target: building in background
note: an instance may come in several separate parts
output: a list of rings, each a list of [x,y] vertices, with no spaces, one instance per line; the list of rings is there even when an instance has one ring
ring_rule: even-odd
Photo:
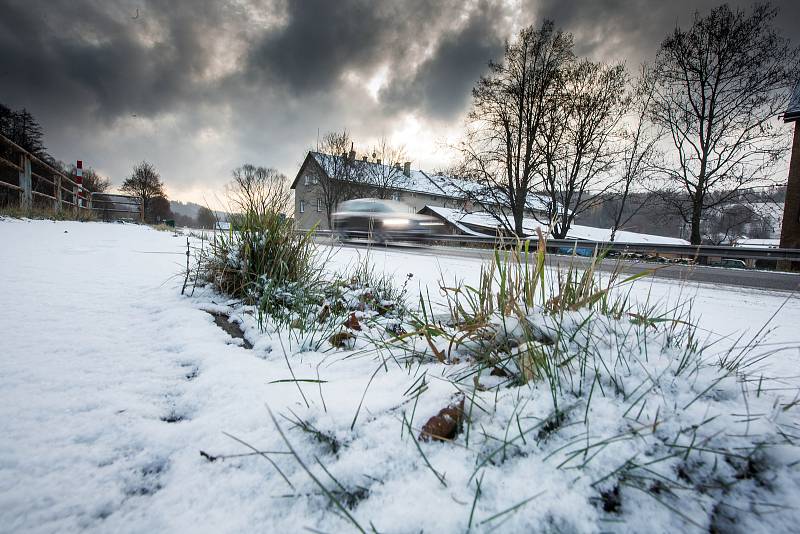
[[[309,229],[315,226],[319,229],[329,229],[327,196],[331,196],[329,190],[336,188],[347,192],[338,197],[339,202],[353,198],[374,197],[399,201],[408,205],[410,212],[417,213],[427,206],[457,209],[468,212],[481,210],[481,205],[474,204],[475,192],[482,185],[462,179],[411,169],[411,163],[387,165],[379,161],[369,161],[367,157],[356,158],[353,150],[349,154],[331,155],[312,151],[308,153],[291,186],[295,193],[294,219],[298,229]],[[536,215],[547,220],[546,198],[530,194],[526,214],[532,217]],[[346,164],[350,166],[345,179],[337,179],[332,169],[342,169]]]

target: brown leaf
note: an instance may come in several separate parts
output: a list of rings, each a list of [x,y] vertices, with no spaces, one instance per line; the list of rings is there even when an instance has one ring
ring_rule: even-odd
[[[430,335],[426,332],[422,333],[426,339],[429,346],[432,350],[435,356],[439,362],[444,362],[445,358],[444,353],[437,348],[434,343]]]
[[[337,348],[345,348],[347,345],[347,341],[356,337],[348,332],[339,332],[329,337],[329,343],[333,346]]]
[[[418,439],[421,441],[445,441],[454,439],[462,429],[464,414],[464,396],[460,394],[460,399],[439,411],[438,414],[432,417],[423,425]]]
[[[356,317],[355,313],[351,313],[348,319],[345,321],[344,326],[352,330],[359,331],[361,330],[361,325]]]
[[[491,376],[505,377],[509,377],[509,375],[503,368],[497,367],[493,367],[490,373]]]

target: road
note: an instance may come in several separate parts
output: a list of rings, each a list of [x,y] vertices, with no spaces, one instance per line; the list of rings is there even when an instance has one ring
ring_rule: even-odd
[[[792,273],[756,270],[724,268],[694,265],[663,264],[610,259],[600,264],[600,270],[611,271],[621,264],[625,273],[631,275],[644,271],[652,270],[656,278],[689,281],[717,285],[744,287],[771,290],[788,291],[800,290],[800,273]],[[381,247],[385,246],[394,251],[420,255],[489,259],[493,255],[493,250],[466,247],[428,246],[400,243],[380,245],[363,241],[350,241],[339,246],[357,248]],[[582,257],[549,254],[550,265],[570,265],[588,266],[590,259]],[[330,238],[323,238],[318,242],[331,244]]]

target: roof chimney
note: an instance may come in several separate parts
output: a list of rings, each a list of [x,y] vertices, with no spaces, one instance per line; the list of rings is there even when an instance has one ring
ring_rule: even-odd
[[[410,168],[411,162],[409,161],[405,161],[403,167],[403,173],[406,177],[410,177],[411,167]]]
[[[363,155],[362,157],[362,161],[365,162],[367,162],[367,155]]]
[[[353,147],[353,143],[351,143],[351,148],[349,153],[349,157],[350,161],[354,161],[355,159],[356,153]]]
[[[376,163],[380,165],[382,160],[380,158],[376,158]]]

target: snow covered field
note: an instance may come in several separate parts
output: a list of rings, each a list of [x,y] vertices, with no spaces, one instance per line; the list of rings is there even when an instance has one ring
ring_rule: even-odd
[[[253,350],[245,350],[218,327],[206,310],[229,310],[224,299],[200,288],[192,299],[180,295],[186,238],[137,226],[112,224],[0,220],[0,531],[7,532],[246,532],[349,531],[357,524],[383,532],[456,532],[501,529],[517,532],[552,530],[589,532],[622,528],[604,521],[602,511],[586,504],[592,490],[586,481],[567,476],[544,458],[524,463],[533,449],[501,466],[486,467],[479,499],[467,448],[425,442],[417,449],[403,426],[409,391],[419,384],[418,369],[389,365],[382,373],[374,358],[357,353],[347,359],[339,352],[292,354],[283,337],[258,334],[251,316],[242,318]],[[791,400],[798,386],[800,299],[783,293],[645,281],[635,285],[634,298],[676,302],[694,298],[696,316],[719,352],[735,344],[744,330],[753,335],[782,305],[763,350],[784,349],[762,362],[760,374],[784,377],[781,383]],[[476,260],[408,256],[396,252],[372,251],[372,262],[401,279],[411,272],[413,283],[435,294],[439,277],[476,280],[481,263]],[[769,507],[742,510],[738,530],[788,531],[798,520],[796,463],[775,478]],[[644,496],[630,512],[629,529],[682,530],[702,529]],[[415,427],[446,405],[453,394],[453,384],[431,369],[428,373],[424,400],[413,406]],[[332,506],[292,454],[269,414],[270,410],[304,465],[354,506],[341,511]],[[359,250],[341,249],[329,260],[330,269],[342,269],[358,259]],[[293,414],[314,424],[331,441],[319,440],[292,427]],[[486,435],[501,434],[514,413],[501,413],[483,429]],[[242,441],[266,453],[256,456]],[[284,382],[293,376],[306,382]]]

